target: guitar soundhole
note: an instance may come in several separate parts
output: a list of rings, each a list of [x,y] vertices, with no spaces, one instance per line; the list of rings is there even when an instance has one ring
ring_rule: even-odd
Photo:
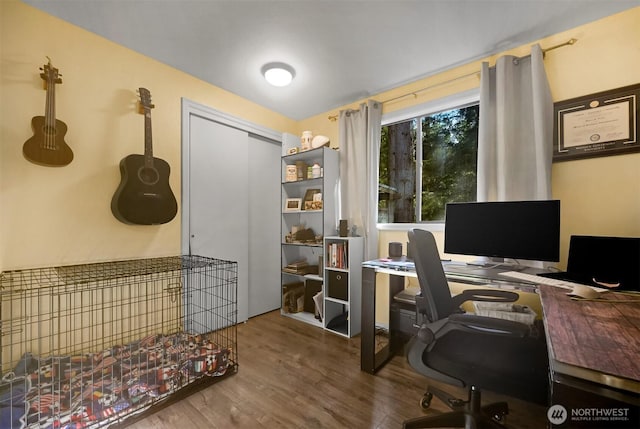
[[[44,126],[43,129],[43,133],[48,135],[55,136],[57,133],[57,129],[53,126]]]
[[[141,182],[147,185],[152,185],[156,184],[159,180],[159,174],[155,168],[142,167],[138,171],[138,176]]]
[[[42,128],[44,138],[40,145],[40,147],[46,150],[58,150],[57,137],[57,130],[55,126],[48,125],[44,125]]]

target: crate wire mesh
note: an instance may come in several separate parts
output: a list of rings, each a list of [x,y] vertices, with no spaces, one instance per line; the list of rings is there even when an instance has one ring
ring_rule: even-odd
[[[237,371],[237,263],[198,256],[177,256],[0,272],[0,428],[26,428],[105,427],[145,410],[186,386]]]

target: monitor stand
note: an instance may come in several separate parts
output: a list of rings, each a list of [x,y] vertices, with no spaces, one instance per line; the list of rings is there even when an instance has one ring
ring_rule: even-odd
[[[467,262],[467,265],[474,267],[485,269],[500,269],[512,271],[520,271],[529,268],[523,265],[515,264],[506,261],[505,258],[492,257],[489,257],[471,262]]]

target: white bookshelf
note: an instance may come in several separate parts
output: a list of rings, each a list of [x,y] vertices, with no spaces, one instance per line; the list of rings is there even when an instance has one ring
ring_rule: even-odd
[[[361,277],[364,247],[363,237],[345,237],[329,236],[324,238],[324,280],[323,289],[324,307],[323,328],[339,335],[350,338],[360,333],[361,327],[361,291],[362,284]]]

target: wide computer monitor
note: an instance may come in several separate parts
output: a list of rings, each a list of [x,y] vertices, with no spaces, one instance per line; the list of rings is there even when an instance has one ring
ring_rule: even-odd
[[[451,203],[446,205],[444,251],[447,253],[487,257],[496,262],[502,262],[506,259],[545,261],[559,262],[560,241],[560,200],[540,200],[532,201],[485,202]]]

